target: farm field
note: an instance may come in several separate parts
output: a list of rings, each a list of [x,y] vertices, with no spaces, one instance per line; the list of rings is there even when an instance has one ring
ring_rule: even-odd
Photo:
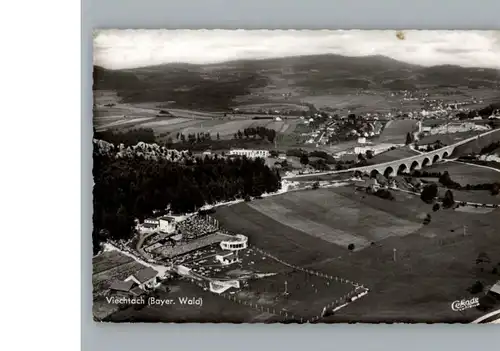
[[[130,275],[146,267],[129,257],[117,251],[107,251],[93,258],[93,270],[92,281],[94,289],[94,293],[105,291],[116,280],[125,279]]]
[[[411,133],[416,131],[417,120],[392,120],[387,123],[378,139],[378,142],[383,143],[387,143],[404,144],[406,140],[407,133]]]
[[[490,191],[484,190],[452,190],[453,195],[456,202],[464,201],[467,202],[491,204],[500,204],[500,196],[493,196]],[[439,187],[438,196],[443,198],[445,193],[448,189],[443,187]]]
[[[361,113],[377,111],[378,112],[388,112],[391,108],[391,104],[384,96],[376,94],[353,94],[337,93],[335,94],[329,94],[313,95],[309,94],[301,98],[302,101],[313,104],[318,108],[333,108],[339,110],[350,110],[354,113]]]
[[[383,152],[374,156],[373,158],[369,159],[369,163],[373,164],[382,163],[405,158],[417,155],[419,153],[406,147],[402,147],[396,149]]]
[[[475,309],[469,309],[462,314],[452,311],[450,305],[454,300],[472,297],[466,290],[478,279],[489,285],[500,278],[488,272],[478,272],[475,266],[475,260],[479,252],[484,251],[492,257],[500,256],[500,239],[497,234],[500,223],[500,208],[485,214],[444,211],[432,212],[431,205],[426,204],[417,197],[406,193],[393,192],[396,203],[360,192],[354,192],[352,187],[340,187],[326,190],[304,191],[302,201],[310,200],[302,208],[309,209],[311,202],[316,202],[316,212],[320,204],[328,208],[322,211],[344,211],[345,203],[341,201],[319,202],[317,193],[326,192],[343,197],[357,203],[361,211],[385,212],[386,216],[399,218],[420,226],[414,232],[407,235],[392,235],[362,250],[351,252],[340,246],[287,225],[251,207],[259,201],[275,200],[279,196],[217,209],[216,216],[225,228],[248,235],[250,242],[284,260],[328,274],[342,276],[361,283],[370,288],[370,294],[338,311],[335,315],[324,320],[329,323],[353,321],[375,322],[386,321],[414,322],[423,321],[450,322],[468,322],[483,314]],[[364,227],[380,225],[380,218],[367,216],[364,220],[362,230],[350,228],[358,235],[368,232]],[[339,227],[346,231],[345,219],[329,222],[333,232]],[[432,219],[428,225],[421,225],[426,214],[431,213]],[[469,235],[463,238],[462,225],[467,225]],[[396,249],[398,260],[394,262],[394,249]],[[311,212],[311,216],[314,220],[318,215]]]
[[[417,230],[422,225],[420,220],[413,222],[389,214],[374,208],[363,208],[357,203],[337,193],[327,190],[322,190],[311,193],[307,192],[293,192],[280,196],[271,197],[264,200],[249,203],[250,207],[266,215],[276,221],[313,236],[345,248],[350,244],[355,244],[355,250],[364,248],[391,235],[407,235]],[[369,223],[366,227],[363,223]]]
[[[498,129],[493,132],[463,145],[457,147],[453,153],[452,157],[456,157],[474,152],[479,153],[481,149],[491,144],[491,143],[500,141],[500,129]]]
[[[464,186],[468,184],[476,184],[497,182],[500,181],[500,172],[495,171],[487,168],[451,161],[447,162],[439,163],[426,168],[424,169],[429,172],[441,172],[448,171],[452,180]]]
[[[435,142],[440,141],[446,145],[450,145],[479,134],[484,133],[484,131],[469,131],[465,132],[461,132],[445,134],[440,134],[430,135],[423,138],[418,141],[418,145],[424,145]]]
[[[123,117],[121,118],[103,123],[97,119],[98,123],[96,123],[97,130],[114,129],[122,129],[134,127],[142,127],[144,122],[149,121],[156,118],[154,117]]]
[[[92,276],[93,294],[93,307],[92,307],[94,318],[102,319],[118,310],[118,306],[107,303],[105,297],[102,295],[115,280],[125,279],[130,275],[146,267],[131,258],[117,251],[107,251],[93,258],[93,272]]]

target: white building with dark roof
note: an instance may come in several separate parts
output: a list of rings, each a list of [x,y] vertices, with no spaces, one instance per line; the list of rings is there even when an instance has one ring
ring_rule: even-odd
[[[222,251],[217,254],[216,253],[215,259],[223,265],[229,265],[235,263],[239,261],[237,254],[233,251]]]
[[[128,282],[133,281],[139,288],[143,289],[151,288],[149,289],[155,288],[158,284],[157,279],[159,272],[154,269],[150,267],[147,267],[133,274],[126,278],[124,282]]]
[[[176,220],[174,217],[168,216],[163,216],[158,219],[159,221],[159,231],[165,233],[169,234],[175,232],[176,228]]]
[[[119,296],[128,297],[140,296],[148,289],[155,289],[158,285],[157,277],[159,273],[154,269],[150,267],[147,267],[133,274],[128,277],[123,281],[118,280],[112,283],[109,289],[111,294]]]
[[[152,233],[159,230],[160,226],[160,221],[156,219],[154,219],[148,218],[150,219],[145,219],[143,223],[138,226],[138,231],[142,234]]]
[[[259,157],[264,158],[268,158],[270,154],[271,153],[267,150],[262,150],[242,149],[233,149],[229,151],[229,155],[245,156],[249,158],[257,158]]]

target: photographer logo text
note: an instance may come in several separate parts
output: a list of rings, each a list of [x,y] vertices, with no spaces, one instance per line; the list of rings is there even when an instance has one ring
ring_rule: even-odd
[[[454,301],[451,305],[452,310],[455,311],[462,311],[471,308],[479,306],[479,303],[478,298],[471,298],[473,299],[465,300],[466,299],[458,300]]]

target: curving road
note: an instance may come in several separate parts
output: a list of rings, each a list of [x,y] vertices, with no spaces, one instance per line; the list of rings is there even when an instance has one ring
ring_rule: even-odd
[[[438,161],[451,155],[455,149],[457,147],[470,142],[474,140],[499,131],[500,129],[494,129],[484,133],[465,139],[453,144],[444,147],[440,149],[427,152],[401,159],[395,160],[373,165],[352,168],[344,170],[322,172],[298,175],[286,176],[282,179],[293,180],[304,178],[311,178],[328,175],[338,174],[358,171],[363,172],[370,172],[375,170],[384,175],[388,170],[390,175],[395,173],[403,166],[408,169],[418,169],[427,166],[429,166]]]

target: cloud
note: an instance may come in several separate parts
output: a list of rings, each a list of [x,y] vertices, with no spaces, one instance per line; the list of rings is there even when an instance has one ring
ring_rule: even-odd
[[[166,30],[101,30],[94,37],[94,63],[110,69],[122,69],[177,62],[200,64],[215,63],[239,59],[260,59],[302,55],[325,54],[337,54],[349,56],[383,55],[401,61],[427,66],[445,64],[450,64],[468,67],[500,68],[500,31],[406,31],[404,40],[397,39],[395,31],[329,30]]]

